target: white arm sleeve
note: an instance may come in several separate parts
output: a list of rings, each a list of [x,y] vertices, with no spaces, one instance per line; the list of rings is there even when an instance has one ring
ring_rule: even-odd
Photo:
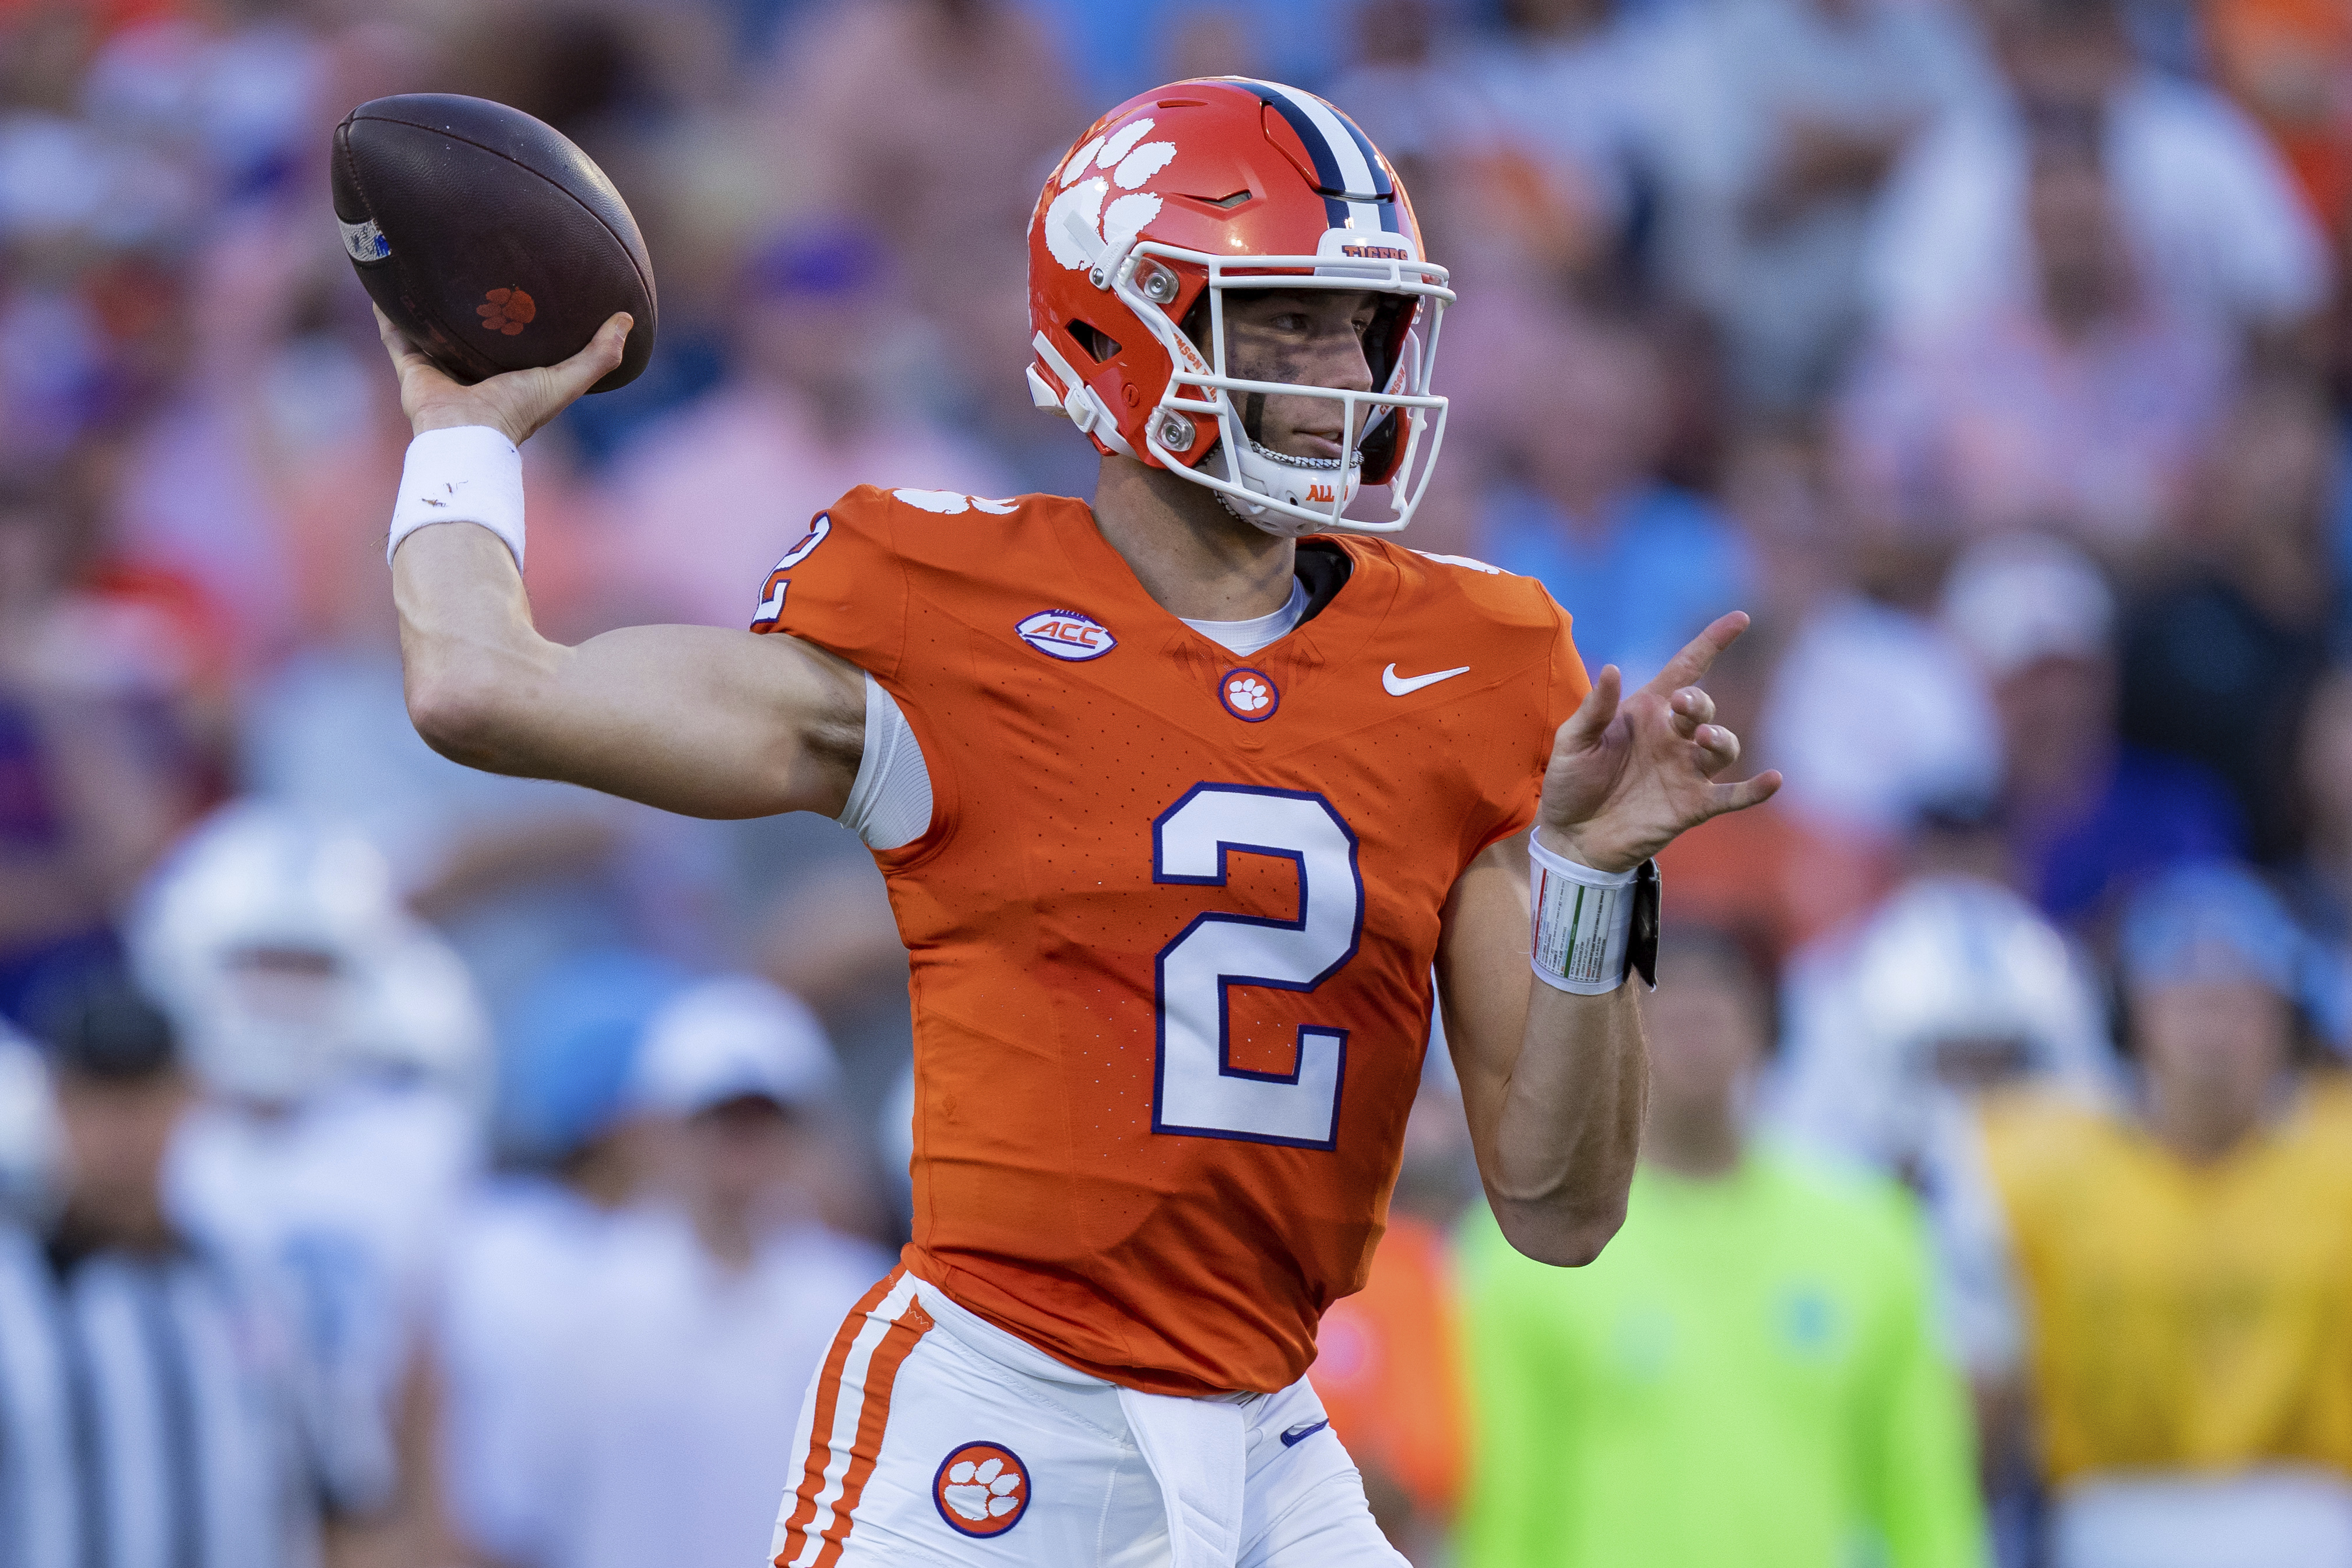
[[[838,820],[875,850],[891,850],[910,843],[929,831],[933,812],[933,792],[927,764],[915,735],[895,700],[869,673],[865,677],[866,716],[864,751],[852,789]]]

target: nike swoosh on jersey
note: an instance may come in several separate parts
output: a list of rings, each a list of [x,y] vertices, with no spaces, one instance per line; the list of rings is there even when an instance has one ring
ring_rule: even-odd
[[[1396,665],[1392,663],[1382,671],[1382,685],[1390,695],[1402,696],[1468,672],[1469,665],[1413,677],[1400,678],[1396,672]]]
[[[1328,1418],[1309,1424],[1290,1427],[1280,1434],[1281,1441],[1286,1448],[1294,1446],[1328,1427],[1330,1422]]]

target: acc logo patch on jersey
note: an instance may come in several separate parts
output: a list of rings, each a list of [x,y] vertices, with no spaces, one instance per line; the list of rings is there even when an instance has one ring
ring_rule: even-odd
[[[1080,661],[1097,658],[1111,651],[1118,644],[1115,636],[1098,622],[1079,612],[1056,609],[1039,612],[1021,621],[1015,628],[1016,634],[1032,648],[1063,661]]]
[[[934,1479],[934,1502],[943,1521],[964,1536],[987,1538],[1003,1535],[1012,1530],[1024,1514],[1031,1496],[1030,1477],[1023,1461],[1005,1446],[988,1442],[969,1442],[952,1450],[941,1463]]]

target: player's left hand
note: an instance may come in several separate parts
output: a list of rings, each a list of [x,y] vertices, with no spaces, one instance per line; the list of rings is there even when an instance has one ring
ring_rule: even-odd
[[[1729,729],[1713,723],[1715,702],[1696,683],[1749,623],[1745,612],[1733,612],[1714,622],[1643,688],[1621,699],[1622,674],[1615,665],[1604,666],[1578,711],[1559,729],[1545,776],[1538,818],[1539,839],[1547,847],[1597,869],[1617,873],[1636,866],[1685,831],[1717,815],[1759,804],[1779,790],[1782,776],[1772,770],[1734,784],[1716,781],[1739,759],[1740,741]]]

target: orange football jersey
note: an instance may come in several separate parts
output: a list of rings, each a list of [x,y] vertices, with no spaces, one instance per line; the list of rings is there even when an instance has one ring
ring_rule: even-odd
[[[1300,557],[1339,589],[1290,635],[1244,659],[1196,633],[1152,600],[1077,500],[1035,495],[1007,502],[861,486],[817,518],[769,579],[754,630],[790,632],[869,671],[903,708],[929,767],[936,804],[929,831],[903,849],[876,852],[910,957],[916,1066],[914,1233],[906,1265],[970,1309],[1077,1368],[1145,1391],[1187,1395],[1285,1387],[1304,1374],[1323,1309],[1361,1286],[1381,1228],[1426,1045],[1442,904],[1475,855],[1530,822],[1552,737],[1587,689],[1564,613],[1536,581],[1357,538],[1306,542]]]

